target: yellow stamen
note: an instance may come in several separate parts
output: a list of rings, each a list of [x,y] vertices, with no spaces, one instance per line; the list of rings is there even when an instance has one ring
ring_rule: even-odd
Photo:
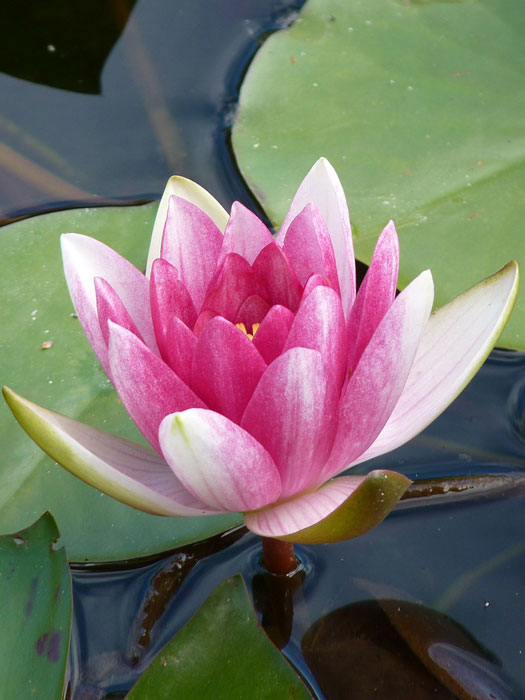
[[[253,338],[257,331],[260,326],[260,323],[254,323],[252,326],[252,333],[248,333],[245,324],[241,322],[235,324],[237,328],[243,332],[250,340],[253,340]]]

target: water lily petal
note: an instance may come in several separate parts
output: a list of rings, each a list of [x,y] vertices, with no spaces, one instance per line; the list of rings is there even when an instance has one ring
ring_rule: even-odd
[[[286,256],[276,243],[272,242],[261,251],[254,262],[252,267],[254,274],[258,276],[265,293],[264,295],[271,305],[283,305],[295,312],[298,307],[302,292],[302,287]]]
[[[433,285],[430,271],[425,271],[418,276],[395,300],[383,318],[366,348],[357,367],[343,390],[340,403],[337,433],[331,455],[321,474],[319,484],[338,473],[355,460],[371,445],[387,421],[403,390],[432,307],[433,297]]]
[[[302,285],[305,285],[311,274],[316,273],[322,275],[335,290],[340,293],[336,262],[332,243],[328,229],[317,207],[313,204],[308,204],[291,222],[287,230],[283,248]]]
[[[189,179],[178,176],[173,176],[168,181],[161,199],[154,224],[147,263],[146,275],[149,279],[154,259],[161,258],[161,245],[170,197],[176,195],[192,203],[204,212],[215,224],[220,231],[224,231],[228,220],[228,214],[209,192],[199,185]]]
[[[232,206],[230,216],[224,232],[223,243],[219,256],[218,265],[222,263],[227,254],[236,253],[240,255],[251,265],[264,247],[273,242],[272,235],[261,219],[239,202],[235,201]]]
[[[108,282],[100,277],[96,277],[94,281],[98,319],[102,334],[106,345],[109,343],[109,338],[108,319],[132,332],[143,342],[144,342],[137,328],[124,305],[114,290]]]
[[[275,359],[281,354],[294,318],[294,314],[284,306],[274,305],[268,312],[262,321],[260,326],[256,334],[253,339],[253,343],[267,364],[271,363]]]
[[[169,345],[167,339],[168,326],[172,317],[177,316],[189,327],[193,327],[197,318],[197,314],[189,293],[183,283],[179,280],[176,268],[163,258],[159,258],[154,261],[151,269],[150,290],[150,297],[151,311],[156,337],[161,354],[164,359],[169,352]]]
[[[309,277],[303,290],[302,298],[300,303],[302,303],[305,299],[316,287],[321,286],[325,287],[329,286],[327,279],[323,276],[317,273],[314,273]]]
[[[186,200],[176,196],[172,196],[169,201],[168,210],[161,247],[161,257],[171,263],[178,271],[179,277],[188,291],[196,309],[201,307],[209,284],[214,274],[223,237],[220,231],[211,219],[199,208]]]
[[[324,158],[320,158],[314,165],[301,184],[294,198],[277,237],[277,241],[280,245],[284,244],[287,230],[293,220],[304,208],[308,204],[315,204],[328,227],[332,241],[338,273],[339,284],[345,317],[348,320],[355,297],[355,263],[348,209],[344,192],[336,172],[328,161]]]
[[[247,297],[237,312],[235,319],[235,323],[241,323],[245,325],[248,333],[252,334],[254,324],[260,324],[267,314],[270,309],[268,302],[258,295],[252,295]]]
[[[208,290],[202,308],[220,315],[232,322],[236,319],[237,313],[244,301],[250,296],[256,295],[260,296],[265,294],[265,288],[253,271],[251,267],[244,258],[236,253],[230,253],[225,258],[221,268]]]
[[[362,462],[394,449],[418,434],[446,408],[467,384],[482,364],[493,347],[509,316],[517,295],[519,273],[516,263],[510,262],[503,269],[476,285],[433,313],[425,330],[403,392],[388,421],[375,441],[356,462]]]
[[[195,324],[193,328],[193,332],[197,338],[199,337],[209,320],[213,318],[218,315],[217,312],[208,309],[204,309],[199,315]]]
[[[281,475],[283,487],[282,497],[286,497],[304,489],[315,479],[330,450],[334,432],[334,408],[327,399],[327,383],[321,354],[314,350],[303,348],[291,348],[269,365],[259,382],[241,420],[241,425],[265,447],[273,458]]]
[[[284,351],[294,347],[304,347],[317,350],[322,354],[329,386],[335,390],[338,398],[346,371],[347,343],[344,317],[340,297],[331,287],[323,286],[317,286],[302,302],[294,320],[285,344]]]
[[[109,283],[120,299],[147,345],[157,353],[157,345],[149,309],[149,284],[147,278],[128,261],[106,245],[95,239],[79,234],[71,233],[61,235],[61,244],[65,275],[76,312],[90,343],[105,371],[109,374],[107,346],[103,336],[98,317],[94,277],[101,277]]]
[[[186,385],[191,386],[193,360],[197,343],[197,338],[193,332],[188,328],[180,318],[173,316],[168,325],[166,339],[166,354],[164,358],[166,362],[171,368],[182,380]]]
[[[329,481],[316,491],[300,494],[293,499],[275,505],[256,512],[245,514],[245,523],[250,530],[260,535],[305,544],[316,544],[341,541],[362,535],[380,523],[393,508],[411,483],[406,477],[396,472],[376,470],[365,476],[344,476]]]
[[[278,470],[266,450],[247,432],[224,416],[209,410],[191,409],[168,416],[161,423],[159,436],[164,456],[178,478],[190,492],[213,508],[228,511],[243,511],[261,507],[277,499],[282,491]]]
[[[161,456],[151,449],[84,424],[39,406],[5,387],[3,393],[17,420],[30,436],[49,456],[71,472],[92,486],[129,505],[149,513],[164,515],[197,516],[217,512],[197,499],[185,489]]]
[[[399,264],[399,243],[394,224],[391,220],[379,238],[368,270],[358,291],[351,313],[348,326],[349,347],[348,368],[351,372],[356,368],[363,352],[380,322],[395,298]]]
[[[205,405],[183,381],[160,359],[155,355],[131,332],[109,321],[110,336],[109,347],[109,358],[112,381],[126,409],[137,426],[155,449],[160,450],[158,439],[158,428],[163,417],[178,410],[184,410],[191,407],[204,407]]]
[[[233,421],[239,422],[246,406],[261,376],[266,368],[266,364],[248,336],[225,319],[218,316],[208,322],[198,340],[194,354],[191,386],[206,403],[209,408],[223,414]]]

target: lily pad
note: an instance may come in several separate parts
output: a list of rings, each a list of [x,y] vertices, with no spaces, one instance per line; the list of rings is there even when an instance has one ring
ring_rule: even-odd
[[[200,700],[223,698],[250,698],[254,700],[287,700],[291,698],[308,700],[312,696],[284,658],[259,626],[243,581],[239,574],[221,584],[189,622],[158,655],[127,696],[129,700],[163,699]]]
[[[23,531],[0,537],[0,598],[2,602],[2,633],[0,637],[0,697],[5,698],[45,698],[61,700],[63,691],[70,636],[72,600],[70,575],[64,546],[55,546],[60,535],[52,516],[47,512],[35,524]]]
[[[92,235],[113,247],[139,267],[144,269],[157,203],[137,207],[80,209],[38,216],[4,227],[0,232],[0,254],[3,264],[0,292],[3,308],[0,348],[1,381],[40,404],[94,426],[140,442],[145,441],[127,415],[109,381],[100,367],[76,317],[63,276],[58,237],[62,232],[76,231]],[[0,466],[0,532],[10,532],[24,528],[47,510],[54,512],[71,561],[123,560],[153,554],[206,538],[241,523],[241,516],[231,515],[197,518],[165,518],[146,514],[124,505],[73,477],[45,455],[17,425],[4,402],[0,403],[0,443],[2,447]]]
[[[436,283],[436,303],[439,307],[513,258],[525,264],[525,240],[522,223],[525,217],[525,136],[522,124],[525,107],[525,16],[520,0],[461,2],[418,2],[407,0],[308,0],[294,25],[271,36],[253,60],[241,88],[240,105],[233,131],[233,146],[242,174],[275,224],[283,219],[297,185],[318,157],[325,155],[339,172],[349,200],[358,258],[368,263],[379,233],[390,218],[394,218],[401,240],[400,287],[404,286],[424,268],[431,267]],[[510,321],[499,340],[502,345],[525,350],[525,292],[521,293]]]

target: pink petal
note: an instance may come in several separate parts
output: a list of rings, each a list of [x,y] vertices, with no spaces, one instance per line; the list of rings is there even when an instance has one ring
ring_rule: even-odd
[[[263,319],[259,328],[253,339],[253,343],[267,364],[271,362],[281,354],[294,318],[293,312],[283,306],[277,305],[272,307]]]
[[[295,217],[310,203],[316,205],[329,230],[335,256],[342,302],[345,318],[348,320],[355,297],[355,264],[349,216],[345,195],[337,175],[330,163],[324,158],[320,158],[314,165],[301,184],[294,198],[277,237],[277,241],[280,245],[284,244],[288,228]]]
[[[267,314],[271,306],[261,297],[257,295],[252,295],[246,298],[237,312],[235,319],[235,323],[243,323],[249,333],[253,333],[251,331],[253,324],[260,324]]]
[[[302,302],[293,322],[284,347],[285,351],[293,347],[303,347],[317,350],[321,353],[329,386],[335,390],[338,398],[346,370],[347,347],[344,317],[339,296],[332,288],[324,286],[317,286]]]
[[[155,355],[132,333],[109,321],[110,338],[109,345],[109,359],[112,381],[126,409],[137,426],[155,449],[160,450],[158,439],[158,428],[165,415],[192,407],[205,407],[203,403],[183,381],[161,360]]]
[[[166,339],[166,353],[164,358],[166,362],[185,384],[191,387],[192,367],[194,355],[197,343],[197,338],[194,334],[183,322],[179,317],[173,316],[168,325]]]
[[[222,245],[222,234],[214,223],[203,211],[193,204],[176,196],[171,196],[169,203],[161,249],[161,257],[174,265],[178,272],[180,279],[187,288],[196,310],[202,306],[208,285],[214,273],[219,252]]]
[[[199,315],[195,324],[193,328],[193,332],[197,338],[202,332],[210,319],[211,319],[218,315],[217,312],[205,309]]]
[[[403,392],[388,421],[374,443],[356,461],[361,462],[396,448],[414,437],[439,415],[453,400],[467,384],[489,354],[506,322],[516,298],[518,282],[518,271],[516,263],[511,262],[497,273],[476,285],[433,313],[426,327]]]
[[[197,516],[216,512],[198,500],[185,489],[161,456],[149,448],[84,424],[35,404],[4,387],[4,395],[21,425],[46,452],[69,471],[89,484],[124,503],[149,513],[160,515]]]
[[[327,282],[339,293],[339,284],[333,246],[328,229],[316,206],[309,203],[291,222],[287,230],[283,248],[302,285],[305,285],[312,273],[317,273],[326,278]]]
[[[340,403],[338,428],[331,456],[321,474],[319,484],[338,473],[359,457],[373,442],[387,421],[403,390],[420,340],[432,307],[433,287],[431,273],[427,271],[419,275],[395,300],[383,318],[363,353],[358,366],[351,376],[343,392]]]
[[[288,497],[306,488],[315,480],[329,453],[334,433],[334,407],[327,399],[327,384],[321,356],[317,351],[303,348],[293,348],[277,358],[266,370],[259,382],[241,420],[241,425],[265,447],[273,458],[280,472],[283,484],[282,497]]]
[[[314,273],[309,277],[303,290],[301,304],[307,296],[317,287],[321,286],[328,287],[328,282],[326,278],[318,273]]]
[[[109,374],[108,353],[98,318],[94,278],[101,277],[109,283],[122,302],[146,344],[156,353],[157,348],[149,306],[149,282],[133,265],[106,245],[95,239],[79,234],[72,233],[62,235],[61,244],[65,275],[76,311],[90,343],[105,371]]]
[[[266,368],[266,364],[253,344],[245,334],[224,318],[217,316],[208,322],[198,340],[194,355],[191,387],[206,403],[209,408],[223,414],[233,421],[239,422],[243,412],[261,376]]]
[[[366,476],[344,476],[329,481],[317,490],[299,494],[291,499],[258,511],[245,514],[245,523],[248,528],[257,534],[267,537],[276,537],[285,536],[314,525],[328,516],[341,505],[364,480]]]
[[[143,342],[144,342],[133,321],[129,315],[121,300],[108,282],[100,277],[95,277],[94,282],[96,296],[97,312],[100,326],[105,343],[109,344],[109,336],[108,319],[132,332]]]
[[[207,410],[192,409],[168,416],[161,423],[159,436],[164,456],[176,475],[189,491],[212,508],[232,512],[256,509],[274,501],[279,497],[281,490],[279,473],[269,454],[252,436],[222,415]]]
[[[286,256],[278,245],[274,241],[260,252],[252,266],[254,274],[258,275],[266,291],[265,297],[271,305],[282,305],[295,312],[299,304],[302,292],[302,287]]]
[[[180,176],[172,176],[167,183],[160,202],[154,224],[147,261],[146,275],[149,279],[154,259],[161,258],[161,243],[171,195],[176,195],[190,202],[204,212],[216,225],[220,231],[224,231],[228,220],[228,214],[209,192],[195,182]]]
[[[203,310],[208,310],[222,316],[232,322],[236,319],[238,311],[247,297],[254,295],[264,296],[265,290],[263,285],[253,271],[251,266],[239,255],[234,252],[226,256],[219,273],[209,289],[203,304]]]
[[[399,247],[397,234],[392,220],[384,230],[378,240],[369,268],[359,289],[351,313],[348,327],[349,347],[348,367],[352,372],[357,366],[360,358],[377,327],[395,297],[399,263]]]
[[[273,242],[273,238],[269,230],[257,216],[239,202],[235,201],[232,206],[230,217],[224,233],[222,248],[219,255],[218,266],[229,253],[236,253],[241,256],[251,265],[261,250],[269,244]]]
[[[179,279],[177,270],[166,260],[159,258],[153,262],[151,271],[150,292],[150,298],[151,310],[157,341],[163,357],[167,354],[166,338],[168,325],[172,316],[178,316],[189,328],[194,326],[197,316],[195,308],[188,292],[184,285]]]

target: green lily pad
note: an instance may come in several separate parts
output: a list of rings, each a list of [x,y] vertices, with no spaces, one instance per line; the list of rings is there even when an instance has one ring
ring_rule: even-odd
[[[23,531],[0,537],[0,599],[2,603],[2,633],[0,637],[0,698],[45,698],[61,700],[63,691],[70,636],[72,603],[71,583],[65,548],[55,546],[60,535],[53,517],[47,512],[35,524]]]
[[[233,131],[233,145],[241,172],[275,224],[282,220],[298,184],[319,156],[326,156],[338,171],[349,199],[357,257],[368,263],[378,234],[390,218],[394,218],[401,240],[400,284],[402,288],[424,268],[431,267],[436,283],[436,306],[440,306],[513,259],[525,264],[525,239],[522,223],[525,217],[525,135],[522,122],[525,111],[525,15],[521,0],[442,2],[399,0],[308,0],[295,24],[271,36],[253,60],[241,88],[240,105]],[[499,343],[525,350],[525,295],[523,291]]]
[[[142,269],[145,264],[157,203],[135,207],[81,209],[38,216],[2,228],[0,232],[0,258],[3,263],[0,291],[2,302],[2,327],[0,333],[1,382],[40,404],[94,426],[140,442],[144,440],[128,416],[97,360],[76,318],[63,275],[58,238],[61,232],[76,231],[98,237]],[[47,457],[18,426],[5,403],[0,402],[0,443],[3,449],[0,464],[0,532],[10,532],[24,528],[48,509],[54,513],[70,558],[74,561],[97,561],[122,560],[153,554],[212,536],[242,522],[239,514],[198,518],[165,518],[146,514],[124,505],[75,478]]]
[[[311,699],[311,695],[302,682],[259,626],[243,581],[239,574],[223,582],[187,624],[158,655],[127,696],[128,700],[166,700],[176,697],[180,700],[216,700],[220,698],[249,698],[253,700],[267,700]]]

